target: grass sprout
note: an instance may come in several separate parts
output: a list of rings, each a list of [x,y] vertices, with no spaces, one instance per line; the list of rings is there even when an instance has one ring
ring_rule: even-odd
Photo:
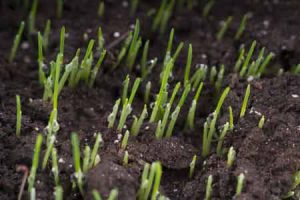
[[[98,17],[103,17],[105,12],[105,5],[103,0],[100,0],[97,13]]]
[[[64,0],[57,0],[56,3],[56,15],[58,19],[61,19],[63,11],[63,8]]]
[[[98,191],[94,189],[92,191],[93,199],[96,200],[102,200],[102,198]]]
[[[193,99],[192,103],[188,112],[187,120],[186,125],[187,128],[194,129],[195,123],[195,115],[196,111],[197,103],[203,87],[203,82],[201,82],[199,86]]]
[[[54,144],[54,143],[56,139],[55,135],[51,135],[50,137],[49,135],[49,140],[47,142],[47,147],[46,152],[44,156],[44,158],[42,164],[42,169],[45,169],[49,158],[53,148]]]
[[[20,137],[21,132],[22,118],[21,102],[20,97],[19,95],[16,95],[16,136],[19,137]]]
[[[17,52],[22,36],[22,35],[24,31],[25,23],[23,20],[20,24],[20,26],[18,30],[18,32],[14,39],[12,48],[10,52],[9,59],[9,63],[12,63],[13,62]]]
[[[123,161],[123,165],[126,166],[128,165],[128,161],[129,157],[128,151],[125,151]]]
[[[293,176],[293,183],[290,190],[283,198],[283,199],[287,199],[294,196],[295,194],[294,190],[300,185],[300,171],[297,171]]]
[[[212,195],[213,188],[212,187],[213,178],[212,175],[209,175],[208,179],[207,180],[206,189],[205,196],[205,200],[210,200]]]
[[[118,189],[112,189],[109,195],[108,200],[117,200],[118,196]]]
[[[152,31],[156,31],[159,29],[160,34],[163,34],[166,30],[169,20],[173,12],[174,7],[175,3],[175,0],[162,0],[160,6],[160,7],[155,16],[152,25]]]
[[[193,45],[189,44],[188,54],[186,66],[185,70],[184,79],[184,85],[187,85],[189,82],[190,71],[192,60],[192,46]]]
[[[38,63],[39,71],[38,69],[39,73],[39,81],[41,85],[44,85],[46,80],[46,76],[44,71],[43,69],[45,65],[44,63],[43,48],[43,38],[40,33],[39,31],[38,33]]]
[[[296,74],[300,74],[300,64],[296,65],[291,68],[291,73]]]
[[[194,155],[192,160],[190,164],[189,177],[190,178],[192,178],[194,173],[196,163],[197,159],[197,155]]]
[[[81,167],[80,151],[80,147],[78,135],[77,134],[73,132],[71,136],[72,150],[74,163],[75,171],[75,179],[76,177],[78,187],[82,195],[83,193],[83,175]]]
[[[229,115],[229,129],[232,130],[233,130],[234,126],[234,120],[232,108],[231,106],[228,107]]]
[[[135,63],[137,55],[142,43],[141,38],[139,35],[140,29],[140,24],[138,19],[135,24],[134,30],[131,42],[129,47],[127,56],[126,61],[126,65],[130,68],[128,69],[132,70],[132,68]]]
[[[242,190],[244,186],[245,178],[245,176],[242,172],[237,178],[237,183],[235,196],[239,196],[242,192]]]
[[[97,50],[100,52],[102,52],[104,48],[105,41],[103,35],[102,29],[100,26],[98,29],[97,39],[98,43]]]
[[[144,121],[148,114],[147,109],[147,105],[144,105],[144,108],[139,118],[135,117],[134,120],[134,121],[131,128],[131,134],[135,136],[137,136]]]
[[[122,99],[119,99],[115,102],[112,113],[109,115],[107,119],[109,123],[108,126],[108,128],[113,128],[115,120],[117,116],[118,110],[121,100]]]
[[[130,134],[128,130],[127,130],[124,135],[121,143],[121,149],[125,150],[127,146],[129,137]]]
[[[242,19],[237,32],[236,33],[235,38],[234,36],[235,40],[239,40],[244,32],[247,24],[248,19],[248,15],[246,14],[245,14]]]
[[[193,90],[197,89],[199,86],[200,82],[204,81],[206,79],[207,69],[207,65],[196,65],[197,70],[195,72],[193,76],[191,77],[190,82],[192,85]]]
[[[116,130],[120,132],[123,128],[127,118],[130,114],[132,112],[132,108],[130,102],[129,104],[128,99],[126,99],[125,103],[123,105],[120,118],[119,123],[117,128],[118,129]]]
[[[138,194],[138,200],[145,200],[149,199],[154,200],[156,199],[159,193],[159,190],[162,173],[162,168],[160,162],[157,161],[157,162],[152,163],[151,166],[147,163],[145,164],[141,179],[141,182]],[[152,192],[150,196],[150,194],[151,190]]]
[[[157,63],[158,59],[157,58],[151,59],[153,60],[148,61],[148,57],[149,45],[150,41],[148,39],[144,45],[141,61],[140,65],[141,67],[141,75],[142,79],[145,79],[149,73],[150,74],[152,71],[152,70]]]
[[[38,5],[39,1],[40,0],[33,0],[30,12],[28,18],[28,28],[29,34],[31,34],[35,32],[35,21],[37,10]]]
[[[260,120],[258,126],[261,130],[262,129],[264,125],[265,121],[265,116],[263,115]]]
[[[207,17],[209,14],[215,3],[215,0],[208,0],[203,9],[202,14],[203,17]]]
[[[63,200],[63,188],[60,186],[56,186],[55,189],[55,200]]]
[[[217,34],[217,39],[218,41],[222,40],[231,23],[233,19],[233,17],[231,16],[229,16],[224,23],[223,23],[221,28]]]
[[[222,147],[224,139],[228,131],[229,127],[229,123],[227,122],[224,126],[218,141],[217,148],[217,155],[221,156],[223,152],[222,151]]]
[[[60,183],[59,176],[58,162],[57,155],[57,151],[55,147],[52,150],[51,156],[52,158],[52,171],[54,175],[55,185],[58,186],[59,186],[59,181]]]
[[[208,118],[204,125],[203,138],[202,156],[205,157],[210,153],[211,144],[213,136],[214,136],[216,131],[216,127],[215,127],[218,116],[224,101],[228,94],[230,90],[230,89],[228,86],[223,92],[219,100],[216,108],[211,119]]]
[[[123,86],[122,97],[122,103],[124,104],[127,98],[128,93],[128,89],[130,80],[130,78],[128,74],[123,82]]]
[[[148,81],[146,85],[146,88],[144,96],[144,103],[147,104],[149,103],[150,94],[151,90],[151,84],[152,86],[151,81]]]
[[[51,20],[48,19],[43,33],[43,38],[42,36],[43,42],[42,42],[44,49],[44,50],[48,49],[49,44],[49,40],[51,29]]]
[[[34,152],[30,174],[28,178],[28,190],[31,194],[34,189],[35,180],[36,174],[38,168],[39,162],[39,157],[42,144],[43,138],[41,134],[38,134],[35,145]]]
[[[233,167],[232,166],[233,164],[236,156],[236,152],[232,146],[229,148],[229,150],[227,156],[227,165],[226,163],[227,168]]]
[[[133,16],[136,12],[139,2],[139,0],[131,0],[130,3],[130,16]]]
[[[248,103],[250,95],[250,89],[251,91],[250,86],[251,88],[250,84],[248,84],[246,90],[242,105],[240,113],[240,118],[243,118],[245,116],[246,110]]]

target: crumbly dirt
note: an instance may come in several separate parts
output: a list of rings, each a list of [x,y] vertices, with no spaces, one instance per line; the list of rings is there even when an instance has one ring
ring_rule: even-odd
[[[213,192],[212,199],[278,200],[285,196],[291,187],[293,174],[300,169],[300,77],[287,72],[294,65],[300,63],[300,18],[300,2],[296,0],[277,1],[265,0],[247,0],[243,1],[229,0],[219,0],[214,6],[209,17],[204,19],[201,15],[205,2],[202,1],[190,11],[177,8],[168,26],[176,29],[174,49],[182,40],[186,44],[174,67],[173,76],[170,82],[170,88],[183,79],[188,43],[193,44],[193,74],[196,64],[206,64],[210,66],[225,64],[225,79],[221,87],[231,86],[231,90],[223,106],[217,125],[222,126],[228,119],[228,106],[232,106],[234,115],[234,129],[227,134],[224,143],[225,150],[233,146],[237,153],[236,160],[231,168],[226,168],[226,155],[216,156],[214,143],[212,153],[206,158],[201,157],[203,123],[208,115],[213,112],[219,95],[210,83],[206,81],[198,103],[194,130],[185,129],[186,117],[193,95],[189,95],[186,104],[181,110],[174,132],[173,137],[159,140],[154,139],[156,124],[145,122],[138,137],[130,137],[127,148],[129,155],[129,162],[127,166],[122,165],[124,153],[120,148],[120,134],[116,130],[107,128],[107,117],[110,113],[116,99],[120,97],[122,90],[122,83],[128,73],[132,80],[140,75],[139,69],[129,72],[124,64],[112,71],[110,67],[115,61],[120,45],[111,47],[93,88],[89,88],[81,85],[75,89],[64,88],[59,98],[59,121],[60,127],[55,145],[58,151],[61,184],[64,190],[64,199],[83,199],[78,190],[71,189],[74,171],[70,139],[71,131],[79,134],[82,152],[86,144],[93,146],[95,139],[94,132],[102,132],[103,140],[99,153],[102,161],[85,175],[85,199],[91,199],[91,191],[96,188],[106,199],[110,190],[117,187],[119,191],[119,200],[136,199],[143,167],[146,162],[161,161],[163,168],[163,173],[160,191],[171,199],[178,200],[204,199],[207,177],[213,174]],[[0,167],[0,199],[16,199],[19,191],[23,174],[16,172],[16,165],[21,164],[27,166],[30,170],[36,135],[46,127],[51,109],[51,104],[42,100],[43,90],[38,81],[37,52],[36,35],[24,34],[22,47],[18,51],[15,62],[10,64],[7,59],[16,32],[21,20],[26,20],[28,13],[20,6],[15,6],[14,1],[0,1]],[[83,0],[65,1],[63,17],[60,21],[55,16],[55,2],[48,0],[39,3],[36,24],[37,30],[43,31],[47,19],[51,18],[52,26],[49,48],[45,53],[46,63],[55,58],[59,47],[59,30],[63,24],[68,34],[65,43],[65,62],[70,61],[77,48],[86,48],[88,41],[84,40],[83,34],[87,33],[89,38],[96,38],[98,26],[102,26],[107,48],[117,39],[112,35],[117,31],[122,35],[127,33],[136,18],[140,18],[142,39],[150,39],[150,57],[159,57],[159,64],[140,86],[133,104],[133,114],[139,115],[143,107],[143,95],[147,81],[152,80],[151,101],[159,88],[159,76],[167,43],[168,35],[159,36],[151,31],[151,18],[146,13],[153,8],[158,8],[160,1],[142,1],[135,17],[129,17],[129,10],[118,0],[105,0],[105,16],[101,18],[97,17],[98,0]],[[238,55],[239,47],[243,44],[249,46],[253,40],[257,41],[259,47],[265,46],[267,52],[273,52],[277,55],[268,67],[265,76],[251,82],[251,94],[245,117],[240,120],[239,115],[247,82],[239,78],[232,70]],[[39,168],[36,180],[37,199],[54,199],[54,180],[50,165],[44,170]],[[21,138],[15,136],[15,94],[21,95],[23,117]],[[220,22],[230,15],[234,17],[233,22],[222,41],[217,41],[215,36],[220,27]],[[239,41],[233,39],[242,17],[247,12],[250,16],[245,32]],[[242,195],[235,197],[236,180],[239,173],[244,173],[246,177]],[[194,176],[189,178],[189,165],[194,155],[198,155]],[[258,123],[263,114],[266,119],[264,127],[259,130]],[[43,143],[41,154],[41,160],[47,145]],[[133,119],[132,114],[127,121],[130,128]],[[283,75],[276,74],[280,68],[284,69]],[[29,195],[24,191],[24,200]]]

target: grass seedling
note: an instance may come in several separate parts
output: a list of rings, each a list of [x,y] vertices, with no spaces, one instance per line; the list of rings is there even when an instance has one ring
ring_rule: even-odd
[[[108,126],[108,128],[113,128],[114,124],[118,111],[119,106],[121,101],[121,99],[118,99],[115,103],[115,105],[114,105],[112,113],[109,115],[107,119],[109,123]]]
[[[228,107],[229,115],[229,129],[232,130],[233,130],[234,126],[234,121],[232,107],[230,106]]]
[[[214,84],[216,79],[217,73],[218,75],[217,71],[216,66],[213,66],[210,71],[210,73],[209,80],[211,84]]]
[[[98,61],[90,73],[89,86],[90,88],[93,87],[96,77],[103,62],[106,55],[106,50],[103,50],[101,53],[100,57],[99,57]]]
[[[123,161],[123,166],[127,166],[128,165],[128,161],[129,157],[128,151],[125,151]]]
[[[127,98],[128,92],[128,90],[130,79],[129,75],[127,75],[123,83],[122,99],[122,101],[123,105],[124,104]]]
[[[175,2],[175,0],[169,0],[171,1],[163,0],[161,3],[160,7],[154,18],[154,20],[152,26],[152,31],[156,31],[159,29],[160,34],[162,34],[166,31],[167,25],[172,14],[174,8]]]
[[[20,137],[21,129],[22,116],[21,103],[20,96],[18,95],[16,95],[16,136],[19,137]]]
[[[261,130],[262,129],[264,125],[265,121],[265,116],[263,115],[260,120],[258,126]]]
[[[31,193],[34,191],[35,178],[37,169],[39,164],[39,159],[40,151],[43,139],[42,135],[40,134],[39,133],[36,139],[35,147],[34,152],[32,163],[30,174],[28,178],[28,192]]]
[[[39,75],[39,81],[41,85],[44,85],[46,80],[46,76],[44,71],[43,69],[45,65],[44,63],[43,48],[43,38],[40,33],[39,31],[38,33],[38,63],[39,71],[38,69]]]
[[[34,188],[32,188],[30,192],[30,200],[36,200],[36,189]]]
[[[129,137],[130,134],[128,130],[127,130],[124,135],[121,143],[121,149],[125,150],[127,146]]]
[[[243,118],[245,116],[246,110],[248,103],[250,95],[250,85],[249,83],[246,89],[245,95],[243,101],[240,113],[240,118]]]
[[[256,46],[256,41],[252,41],[254,42],[252,43],[249,51],[243,64],[240,72],[240,76],[243,77],[245,74],[251,58],[253,54],[254,50]],[[242,55],[244,51],[242,49],[240,56],[240,58],[243,58],[243,55]],[[238,69],[239,69],[239,67],[235,67]],[[237,61],[240,62],[241,64],[241,61]]]
[[[91,153],[90,147],[87,145],[86,144],[84,151],[83,165],[82,168],[83,173],[86,173],[88,170],[89,161]]]
[[[209,14],[211,10],[215,3],[215,1],[213,0],[209,0],[204,7],[202,12],[202,16],[206,18]]]
[[[171,69],[173,68],[174,63],[172,57],[166,66],[165,71],[164,69],[163,74],[160,89],[151,114],[150,121],[150,122],[154,122],[157,120],[159,111],[163,108],[163,104],[165,103],[165,95],[167,92],[168,79],[169,79],[171,73]]]
[[[194,155],[192,160],[190,164],[189,177],[190,178],[192,178],[194,173],[196,163],[197,159],[197,155]]]
[[[189,44],[188,54],[186,66],[185,70],[184,79],[184,85],[186,86],[189,82],[190,70],[192,62],[192,46],[193,45]]]
[[[215,127],[218,116],[224,101],[228,94],[230,90],[230,89],[228,86],[223,92],[219,100],[215,111],[214,111],[212,120],[207,120],[204,125],[203,138],[202,156],[205,157],[210,153],[211,144],[213,136],[214,135],[216,131],[216,127]]]
[[[138,194],[138,200],[146,200],[150,198],[152,200],[156,200],[157,197],[159,193],[159,190],[162,173],[162,168],[160,162],[155,162],[151,164],[151,169],[150,166],[148,163],[145,164],[144,169],[142,175],[140,187]],[[151,190],[152,192],[150,196],[150,194]]]
[[[43,40],[43,44],[44,50],[48,49],[49,41],[50,34],[51,28],[51,20],[48,19],[46,25],[46,26],[43,33],[43,38],[42,36]]]
[[[130,68],[128,69],[132,70],[132,68],[135,63],[137,55],[142,43],[141,41],[141,37],[139,37],[140,28],[140,24],[138,19],[135,24],[135,26],[131,43],[130,44],[126,60],[126,65]]]
[[[300,64],[293,66],[290,71],[291,71],[291,73],[295,74],[297,74],[295,75],[300,74]]]
[[[217,78],[215,82],[215,87],[217,91],[220,91],[222,84],[223,81],[225,68],[223,64],[222,64],[219,71],[217,75]]]
[[[113,191],[112,189],[107,200],[117,200],[118,198],[118,190],[117,189],[113,189]]]
[[[228,131],[229,127],[229,123],[227,122],[224,126],[218,141],[217,148],[217,155],[221,156],[223,152],[222,151],[222,147],[224,139]]]
[[[54,175],[55,185],[58,186],[59,186],[59,171],[58,166],[57,151],[55,147],[52,150],[52,155],[51,153],[52,161],[52,171]]]
[[[242,173],[237,177],[237,184],[235,196],[239,196],[241,194],[244,184],[245,179],[245,175]]]
[[[78,136],[77,134],[73,132],[71,136],[72,149],[73,155],[74,164],[75,170],[75,175],[77,182],[78,187],[82,195],[83,193],[83,174],[81,168],[80,151],[80,146]]]
[[[98,44],[97,48],[98,52],[102,52],[104,48],[105,41],[103,35],[101,26],[100,28],[99,26],[98,31],[97,38]]]
[[[19,28],[18,32],[14,39],[12,48],[10,52],[9,59],[9,63],[12,63],[13,62],[21,40],[25,25],[25,23],[26,22],[22,21]]]
[[[144,105],[144,108],[138,120],[136,116],[134,119],[134,121],[131,128],[131,133],[133,136],[137,136],[144,121],[148,114],[147,109],[147,105]]]
[[[97,13],[98,17],[103,17],[105,12],[105,5],[103,0],[100,0]]]
[[[239,40],[244,32],[245,30],[248,19],[248,15],[246,14],[245,14],[242,19],[237,32],[236,33],[235,38],[234,36],[235,40]]]
[[[226,163],[227,168],[230,168],[233,164],[236,156],[236,152],[232,146],[229,148],[229,150],[227,156],[227,165]]]
[[[233,19],[233,17],[231,16],[229,16],[224,23],[223,23],[221,28],[217,34],[217,39],[218,41],[222,40],[231,23]]]
[[[300,171],[297,171],[293,176],[293,183],[290,190],[283,198],[283,199],[287,199],[294,196],[295,194],[294,190],[300,185]]]
[[[181,107],[177,106],[175,110],[171,115],[171,118],[167,129],[166,136],[168,138],[172,136],[173,130],[179,114],[180,110]]]
[[[92,190],[93,199],[96,200],[102,200],[101,196],[98,191],[94,189],[95,190]]]
[[[149,103],[150,94],[151,90],[151,81],[148,81],[146,85],[146,88],[144,96],[144,103],[147,104]]]
[[[192,104],[190,108],[188,113],[186,127],[192,129],[194,129],[196,108],[197,107],[197,103],[203,87],[203,82],[201,82],[199,86],[193,99]]]
[[[53,148],[54,144],[54,143],[56,139],[55,135],[52,135],[48,137],[50,138],[48,142],[47,140],[47,147],[46,152],[44,156],[44,158],[42,163],[42,167],[43,171],[45,169],[49,158]]]
[[[64,0],[57,0],[56,3],[56,15],[58,19],[61,19],[63,11],[63,8]]]
[[[31,34],[35,32],[35,21],[37,10],[39,0],[33,0],[32,5],[28,18],[28,28],[29,34]]]
[[[112,69],[114,69],[121,63],[127,52],[128,48],[131,43],[133,35],[132,31],[130,31],[126,39],[125,40],[123,45],[119,53],[117,58],[117,62],[113,65]]]
[[[130,15],[131,17],[134,16],[134,15],[136,12],[139,2],[139,0],[131,0],[130,3]]]
[[[55,189],[55,200],[63,200],[63,188],[60,186],[56,186]]]
[[[100,160],[99,159],[98,150],[100,146],[103,141],[101,133],[97,133],[97,134],[94,146],[93,147],[89,163],[88,168],[90,169],[98,164]]]
[[[207,180],[206,189],[205,196],[205,200],[210,200],[211,198],[212,192],[213,190],[212,185],[213,179],[212,175],[209,175],[208,179]]]
[[[153,68],[157,63],[158,58],[155,58],[149,61],[148,60],[149,45],[150,41],[148,39],[144,45],[141,61],[140,65],[141,67],[141,73],[142,79],[144,79],[148,76],[147,75],[151,73]]]
[[[200,82],[205,80],[206,79],[207,69],[207,65],[196,65],[196,68],[198,68],[192,77],[191,76],[190,82],[192,85],[193,90],[197,89],[199,86]]]

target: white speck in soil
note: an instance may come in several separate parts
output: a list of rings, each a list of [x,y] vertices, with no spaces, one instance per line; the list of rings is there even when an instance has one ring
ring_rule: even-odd
[[[114,31],[113,36],[116,38],[120,37],[120,33],[119,32],[115,32]]]
[[[126,8],[128,7],[128,2],[127,1],[123,1],[122,4],[123,7]]]
[[[149,128],[151,127],[147,126],[146,125],[145,130],[149,130]]]
[[[61,163],[65,163],[64,159],[63,158],[59,158],[58,162]]]
[[[294,98],[299,98],[299,95],[297,94],[292,94],[291,96]]]
[[[23,43],[22,41],[21,47],[24,51],[25,50],[29,48],[30,46],[29,42],[25,41]]]
[[[83,36],[84,41],[87,41],[89,38],[88,34],[86,33],[84,33]]]

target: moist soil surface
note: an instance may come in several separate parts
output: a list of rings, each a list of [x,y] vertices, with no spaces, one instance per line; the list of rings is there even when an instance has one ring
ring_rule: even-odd
[[[156,124],[145,121],[138,136],[129,138],[127,149],[129,156],[128,166],[122,166],[124,151],[120,148],[121,138],[125,131],[120,133],[113,129],[108,129],[107,117],[111,113],[115,100],[119,98],[122,92],[122,83],[128,73],[132,80],[140,75],[138,68],[130,72],[124,64],[114,70],[110,70],[117,57],[121,44],[117,42],[116,33],[122,36],[127,33],[136,18],[140,18],[142,39],[150,39],[150,57],[159,57],[158,64],[147,78],[143,80],[133,104],[133,114],[139,115],[143,107],[143,97],[147,81],[152,81],[151,102],[159,88],[159,77],[169,34],[160,35],[151,31],[152,18],[147,15],[148,10],[159,7],[159,1],[141,1],[135,16],[131,18],[126,1],[110,0],[105,1],[105,12],[102,18],[97,17],[98,0],[65,0],[62,19],[58,20],[55,16],[55,3],[51,0],[40,1],[36,19],[36,30],[44,30],[47,19],[51,19],[52,25],[49,47],[45,54],[46,64],[56,56],[59,46],[59,33],[61,26],[65,25],[67,34],[65,45],[65,64],[71,60],[78,47],[84,50],[88,42],[85,38],[96,38],[98,27],[102,26],[108,55],[97,77],[94,87],[90,88],[81,85],[74,89],[65,87],[59,97],[58,119],[60,127],[55,145],[58,151],[60,178],[64,193],[64,199],[83,199],[78,190],[72,188],[74,171],[70,138],[72,132],[77,132],[80,138],[82,153],[85,144],[92,146],[95,140],[94,133],[101,132],[104,141],[99,152],[101,162],[85,174],[84,187],[85,199],[92,199],[91,191],[96,188],[105,199],[113,188],[119,188],[119,200],[136,199],[144,164],[159,160],[163,167],[163,172],[160,192],[171,199],[178,200],[204,199],[207,177],[213,175],[213,188],[212,199],[247,199],[274,200],[281,199],[287,194],[293,183],[293,176],[300,168],[300,77],[289,73],[291,66],[300,63],[300,2],[296,0],[276,1],[247,0],[243,1],[229,0],[217,1],[207,18],[202,17],[202,10],[206,1],[202,1],[191,10],[176,8],[168,25],[168,32],[171,27],[175,28],[175,47],[182,40],[186,44],[173,69],[173,76],[169,87],[173,88],[177,81],[182,81],[186,60],[187,44],[193,44],[192,74],[196,64],[206,64],[211,67],[225,64],[225,75],[222,87],[230,86],[231,90],[224,103],[217,125],[220,127],[229,120],[228,106],[232,106],[234,117],[234,129],[226,135],[224,143],[225,150],[233,146],[237,153],[235,162],[231,168],[226,167],[226,155],[218,156],[215,152],[216,141],[213,145],[211,154],[205,158],[201,157],[203,125],[207,116],[214,111],[220,93],[207,80],[198,102],[194,130],[185,129],[186,116],[192,100],[192,93],[188,98],[180,113],[172,137],[159,140],[155,138]],[[23,175],[15,170],[17,165],[24,165],[30,170],[36,136],[46,128],[52,107],[51,102],[42,102],[43,88],[38,81],[36,33],[32,35],[24,34],[14,63],[9,63],[7,58],[21,20],[26,20],[28,14],[21,5],[17,6],[16,1],[0,1],[0,168],[0,199],[17,199]],[[257,41],[259,47],[265,46],[267,51],[276,53],[262,78],[251,80],[251,93],[245,117],[239,118],[240,109],[248,82],[234,73],[233,69],[241,44],[249,46],[253,40]],[[37,199],[54,199],[54,180],[50,164],[44,171],[39,168],[36,178]],[[21,138],[15,136],[16,113],[15,94],[21,95],[22,113],[22,123]],[[234,17],[232,24],[221,41],[216,41],[216,34],[220,28],[220,23],[230,15]],[[239,41],[234,40],[235,33],[244,14],[250,15],[246,29]],[[243,172],[246,178],[241,196],[235,197],[237,176]],[[194,155],[198,156],[194,176],[189,178],[189,165]],[[263,114],[266,120],[262,129],[258,128],[258,123]],[[131,126],[134,115],[130,115],[126,125]],[[42,159],[47,145],[43,143],[41,154]],[[24,191],[23,198],[27,198],[28,194]]]

